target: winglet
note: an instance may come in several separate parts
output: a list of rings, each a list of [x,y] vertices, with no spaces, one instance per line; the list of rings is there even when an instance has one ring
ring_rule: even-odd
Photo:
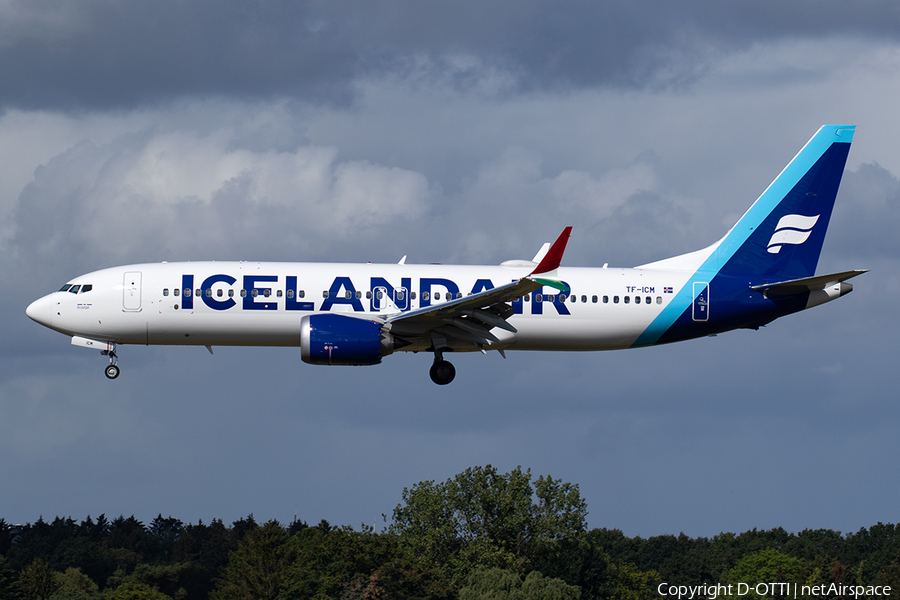
[[[571,226],[567,226],[552,245],[536,268],[529,274],[528,278],[543,285],[555,288],[566,294],[570,293],[569,286],[559,280],[556,271],[560,265],[572,228]]]
[[[567,226],[552,245],[536,268],[530,274],[531,276],[545,274],[554,271],[559,267],[569,238],[572,230],[572,226]]]

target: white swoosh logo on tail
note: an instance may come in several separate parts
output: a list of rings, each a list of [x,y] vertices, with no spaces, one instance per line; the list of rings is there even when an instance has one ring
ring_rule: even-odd
[[[820,215],[810,216],[792,214],[786,215],[780,219],[770,240],[767,247],[768,252],[774,254],[779,253],[782,246],[786,244],[798,245],[804,243],[808,238]]]

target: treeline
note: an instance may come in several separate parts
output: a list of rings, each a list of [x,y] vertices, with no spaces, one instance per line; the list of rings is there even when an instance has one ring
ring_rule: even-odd
[[[227,525],[219,520],[190,524],[162,515],[145,524],[133,517],[42,520],[20,527],[0,520],[0,600],[266,599],[353,599],[566,600],[585,599],[640,600],[659,598],[659,584],[678,585],[776,581],[806,584],[890,585],[894,599],[900,596],[900,527],[880,524],[847,536],[831,530],[808,530],[795,534],[779,529],[720,534],[712,538],[665,535],[647,538],[624,536],[620,530],[586,529],[587,506],[575,485],[517,469],[504,474],[489,466],[472,468],[444,482],[425,481],[405,490],[385,531],[331,526],[328,522],[258,523],[251,515]]]

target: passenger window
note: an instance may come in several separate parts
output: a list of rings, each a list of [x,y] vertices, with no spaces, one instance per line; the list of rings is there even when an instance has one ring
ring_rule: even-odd
[[[325,290],[327,291],[323,291],[323,298],[326,299],[329,297],[329,291]]]
[[[598,297],[597,295],[593,295],[592,297],[592,301],[593,303],[597,303],[598,301]]]
[[[422,297],[422,299],[426,301],[429,300],[429,292],[425,291],[427,292],[423,292]]]
[[[627,304],[630,302],[630,297],[626,296],[624,298],[624,303]]]
[[[379,300],[383,299],[383,292],[379,291],[377,291],[376,294],[376,298]],[[436,296],[437,298],[437,293]]]
[[[258,289],[254,288],[252,289],[251,290],[251,296],[254,298],[258,297]]]
[[[184,297],[190,297],[191,295],[191,289],[189,288],[185,288],[184,291]]]
[[[603,302],[604,304],[609,302],[609,297],[606,295],[604,295],[603,298]]]
[[[410,299],[415,300],[416,298],[416,293],[417,292],[413,291],[411,292],[410,293]]]
[[[651,304],[652,300],[653,299],[649,296],[648,295],[645,299],[645,303],[647,304]]]
[[[169,295],[169,291],[168,288],[164,288],[163,291],[163,296],[166,297]]]
[[[175,288],[173,291],[173,295],[177,298],[180,294],[180,290],[179,288]]]
[[[530,294],[526,294],[523,298],[525,302],[529,302],[530,300]]]
[[[221,288],[217,290],[217,297],[222,297],[224,294],[224,292]]]
[[[228,292],[228,297],[231,298],[234,296],[234,291],[233,289],[229,289]]]
[[[398,301],[402,301],[405,299],[405,295],[403,291],[399,291],[398,293],[397,291],[397,299]]]
[[[583,303],[587,303],[587,297],[586,295],[582,295],[581,298],[581,302]],[[597,298],[595,295],[593,300],[596,304],[597,301]]]
[[[205,296],[207,297],[211,297],[212,295],[212,290],[211,288],[207,288],[205,291]]]
[[[277,289],[276,295],[278,298],[282,297],[283,291],[279,289],[278,291]]]
[[[457,299],[462,298],[462,294],[461,292],[457,292],[456,297]]]
[[[362,295],[362,292],[360,291],[356,291],[355,296],[356,299],[361,299]]]
[[[195,296],[201,296],[201,289],[196,289],[195,292]]]
[[[71,286],[71,284],[66,284],[58,291],[63,292],[68,291]]]
[[[535,294],[535,301],[538,302],[542,302],[543,300],[542,294]]]
[[[243,299],[244,298],[247,296],[247,292],[246,289],[241,289],[240,291],[240,295]]]
[[[299,290],[297,296],[298,294],[298,298],[304,298],[305,296],[305,291],[303,290]]]
[[[439,292],[435,292],[433,296],[435,300],[440,300],[441,298],[441,293]]]
[[[294,290],[289,289],[288,291],[287,289],[287,298],[292,299],[294,296]]]
[[[80,293],[84,293],[89,292],[92,290],[92,284],[87,284],[83,285],[80,291]]]
[[[77,294],[80,287],[79,285],[74,285],[68,290],[70,293]]]
[[[635,302],[636,304],[640,304],[641,302],[641,298],[638,296],[635,297]]]
[[[367,291],[366,293],[366,297],[367,299],[371,299],[372,297],[372,293],[371,291]]]
[[[613,303],[619,303],[619,298],[617,295],[613,297]]]
[[[269,288],[263,290],[263,296],[267,298],[271,296],[271,289],[267,289]]]
[[[348,290],[348,291],[345,292],[345,298],[348,299],[352,299],[352,292]]]
[[[656,299],[657,304],[662,304],[663,301],[661,296],[658,296]]]

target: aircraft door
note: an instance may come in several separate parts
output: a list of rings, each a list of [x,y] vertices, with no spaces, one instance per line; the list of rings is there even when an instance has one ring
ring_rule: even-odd
[[[410,307],[409,291],[406,287],[396,288],[395,293],[394,302],[396,307],[401,310],[404,311]]]
[[[141,311],[141,272],[125,272],[123,282],[123,309],[126,311]]]
[[[373,309],[376,311],[382,310],[390,305],[390,301],[387,289],[384,287],[377,287],[372,290],[373,295],[372,302]]]
[[[709,313],[709,284],[706,282],[693,282],[693,289],[694,298],[693,305],[693,320],[701,322],[708,321]]]
[[[396,289],[379,286],[372,289],[372,310],[376,311],[393,310],[406,310],[409,306],[409,292],[407,288],[398,288]]]

